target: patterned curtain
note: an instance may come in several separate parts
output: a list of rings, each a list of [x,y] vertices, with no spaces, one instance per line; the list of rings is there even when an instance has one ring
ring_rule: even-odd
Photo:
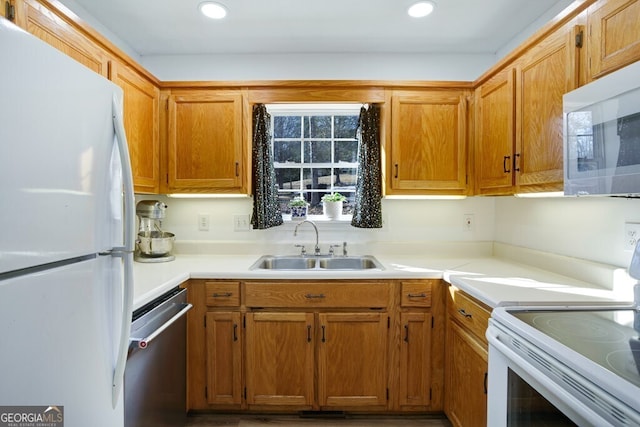
[[[382,228],[381,202],[382,194],[380,133],[380,109],[378,105],[372,104],[368,106],[363,106],[360,111],[358,131],[359,148],[357,180],[356,184],[354,213],[351,225],[360,228]]]
[[[265,229],[283,224],[283,220],[278,198],[275,175],[275,170],[273,166],[273,156],[271,150],[270,117],[264,104],[258,104],[253,107],[253,137],[252,160],[253,198],[253,212],[251,221],[254,229]]]

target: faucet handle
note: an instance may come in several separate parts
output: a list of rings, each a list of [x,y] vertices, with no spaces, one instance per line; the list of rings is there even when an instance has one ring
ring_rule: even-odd
[[[302,256],[306,255],[306,250],[304,245],[296,244],[295,247],[297,247],[301,248],[301,250],[300,255]]]
[[[341,246],[342,245],[336,244],[338,245],[330,245],[329,248],[329,255],[333,256],[334,254],[334,248],[337,248]]]

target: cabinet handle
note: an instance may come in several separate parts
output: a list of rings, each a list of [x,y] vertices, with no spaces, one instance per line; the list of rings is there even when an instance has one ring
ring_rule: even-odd
[[[325,298],[325,295],[323,294],[305,294],[305,298],[310,299],[321,299]]]
[[[399,175],[399,167],[397,163],[395,165],[395,174],[394,178],[397,179]]]
[[[405,332],[405,334],[404,341],[408,343],[409,341],[409,326],[407,325],[404,326]]]
[[[311,342],[311,327],[309,324],[307,327],[307,342]]]
[[[519,166],[518,168],[520,155],[519,153],[516,153],[514,159],[514,163],[513,167],[516,172],[519,172],[520,170]]]
[[[239,175],[239,163],[237,162],[235,162],[235,176],[238,177]]]
[[[231,297],[232,295],[232,293],[230,292],[226,292],[222,293],[213,293],[213,295],[211,295],[215,298],[226,297]]]
[[[484,377],[484,394],[488,394],[488,389],[487,385],[488,377],[488,372],[485,372]]]
[[[458,312],[460,314],[466,318],[472,318],[472,314],[467,313],[464,309],[459,309]]]
[[[233,327],[233,342],[238,341],[237,330],[238,325],[236,324],[234,324]]]
[[[511,158],[511,156],[504,156],[503,159],[503,169],[504,173],[509,173],[512,171],[509,169],[507,169],[507,166]]]
[[[326,342],[325,335],[325,326],[323,326],[325,325],[321,326],[322,332],[322,336],[321,340],[323,343]]]
[[[408,298],[425,298],[427,296],[426,293],[414,294],[410,293],[406,296],[408,296]]]

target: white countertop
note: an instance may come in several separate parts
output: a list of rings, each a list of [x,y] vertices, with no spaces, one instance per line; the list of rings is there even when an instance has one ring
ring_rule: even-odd
[[[503,251],[497,250],[497,256],[478,257],[450,256],[446,258],[414,255],[374,255],[384,265],[384,270],[342,271],[279,271],[249,270],[251,266],[261,255],[177,255],[174,261],[163,263],[135,263],[134,270],[135,289],[134,294],[134,309],[138,308],[188,279],[369,279],[442,278],[491,307],[510,305],[575,305],[630,304],[633,299],[633,282],[621,268],[538,253],[529,256],[537,265],[526,264],[516,257],[506,256]],[[530,255],[526,249],[520,250],[509,247],[508,253]]]

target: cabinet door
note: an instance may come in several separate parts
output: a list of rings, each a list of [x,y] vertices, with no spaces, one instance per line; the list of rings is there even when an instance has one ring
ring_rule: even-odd
[[[319,317],[318,386],[320,407],[329,407],[378,406],[387,404],[386,392],[387,388],[387,358],[388,318],[386,313],[320,313]]]
[[[514,104],[514,70],[510,69],[497,75],[485,83],[476,90],[476,170],[477,194],[492,195],[511,194],[513,183],[513,155],[515,123]]]
[[[400,353],[400,406],[415,405],[425,406],[430,404],[431,362],[431,314],[422,312],[401,312],[402,338]]]
[[[8,0],[0,0],[0,17],[4,17],[8,19],[9,19],[9,17],[7,13],[8,11],[9,6],[10,8],[11,2]]]
[[[51,45],[104,77],[108,77],[108,69],[109,59],[107,54],[59,16],[36,0],[22,0],[16,8],[16,23],[25,30]]]
[[[607,1],[599,1],[589,10],[588,23],[589,28],[590,70],[590,76],[592,80],[640,59],[640,0],[609,0]]]
[[[159,89],[151,82],[129,67],[114,61],[111,68],[110,79],[124,90],[124,123],[129,147],[134,183],[134,190],[138,193],[159,193],[159,161],[160,157],[159,136]]]
[[[300,407],[311,407],[314,401],[314,313],[297,313],[259,312],[261,313],[246,313],[246,374],[247,404],[252,405],[294,405]]]
[[[242,355],[242,343],[240,331],[241,323],[241,312],[207,312],[206,317],[207,372],[207,401],[211,404],[241,404],[242,379],[241,375],[242,369],[241,365]]]
[[[445,412],[454,426],[459,427],[486,427],[487,407],[487,368],[488,354],[486,348],[480,345],[468,332],[449,319],[447,327],[447,336],[446,355],[447,365],[445,403]]]
[[[168,186],[170,191],[191,192],[242,192],[243,182],[243,166],[242,97],[240,91],[199,90],[201,91],[172,92],[168,100]]]
[[[571,29],[560,29],[521,58],[516,68],[516,146],[514,168],[517,191],[561,191],[563,187],[563,95],[576,87],[578,71],[577,64],[577,50]]]
[[[391,158],[390,165],[392,169],[388,174],[390,178],[389,194],[465,194],[466,188],[467,160],[466,123],[467,105],[465,95],[459,91],[449,92],[396,91],[392,96],[392,117]]]

